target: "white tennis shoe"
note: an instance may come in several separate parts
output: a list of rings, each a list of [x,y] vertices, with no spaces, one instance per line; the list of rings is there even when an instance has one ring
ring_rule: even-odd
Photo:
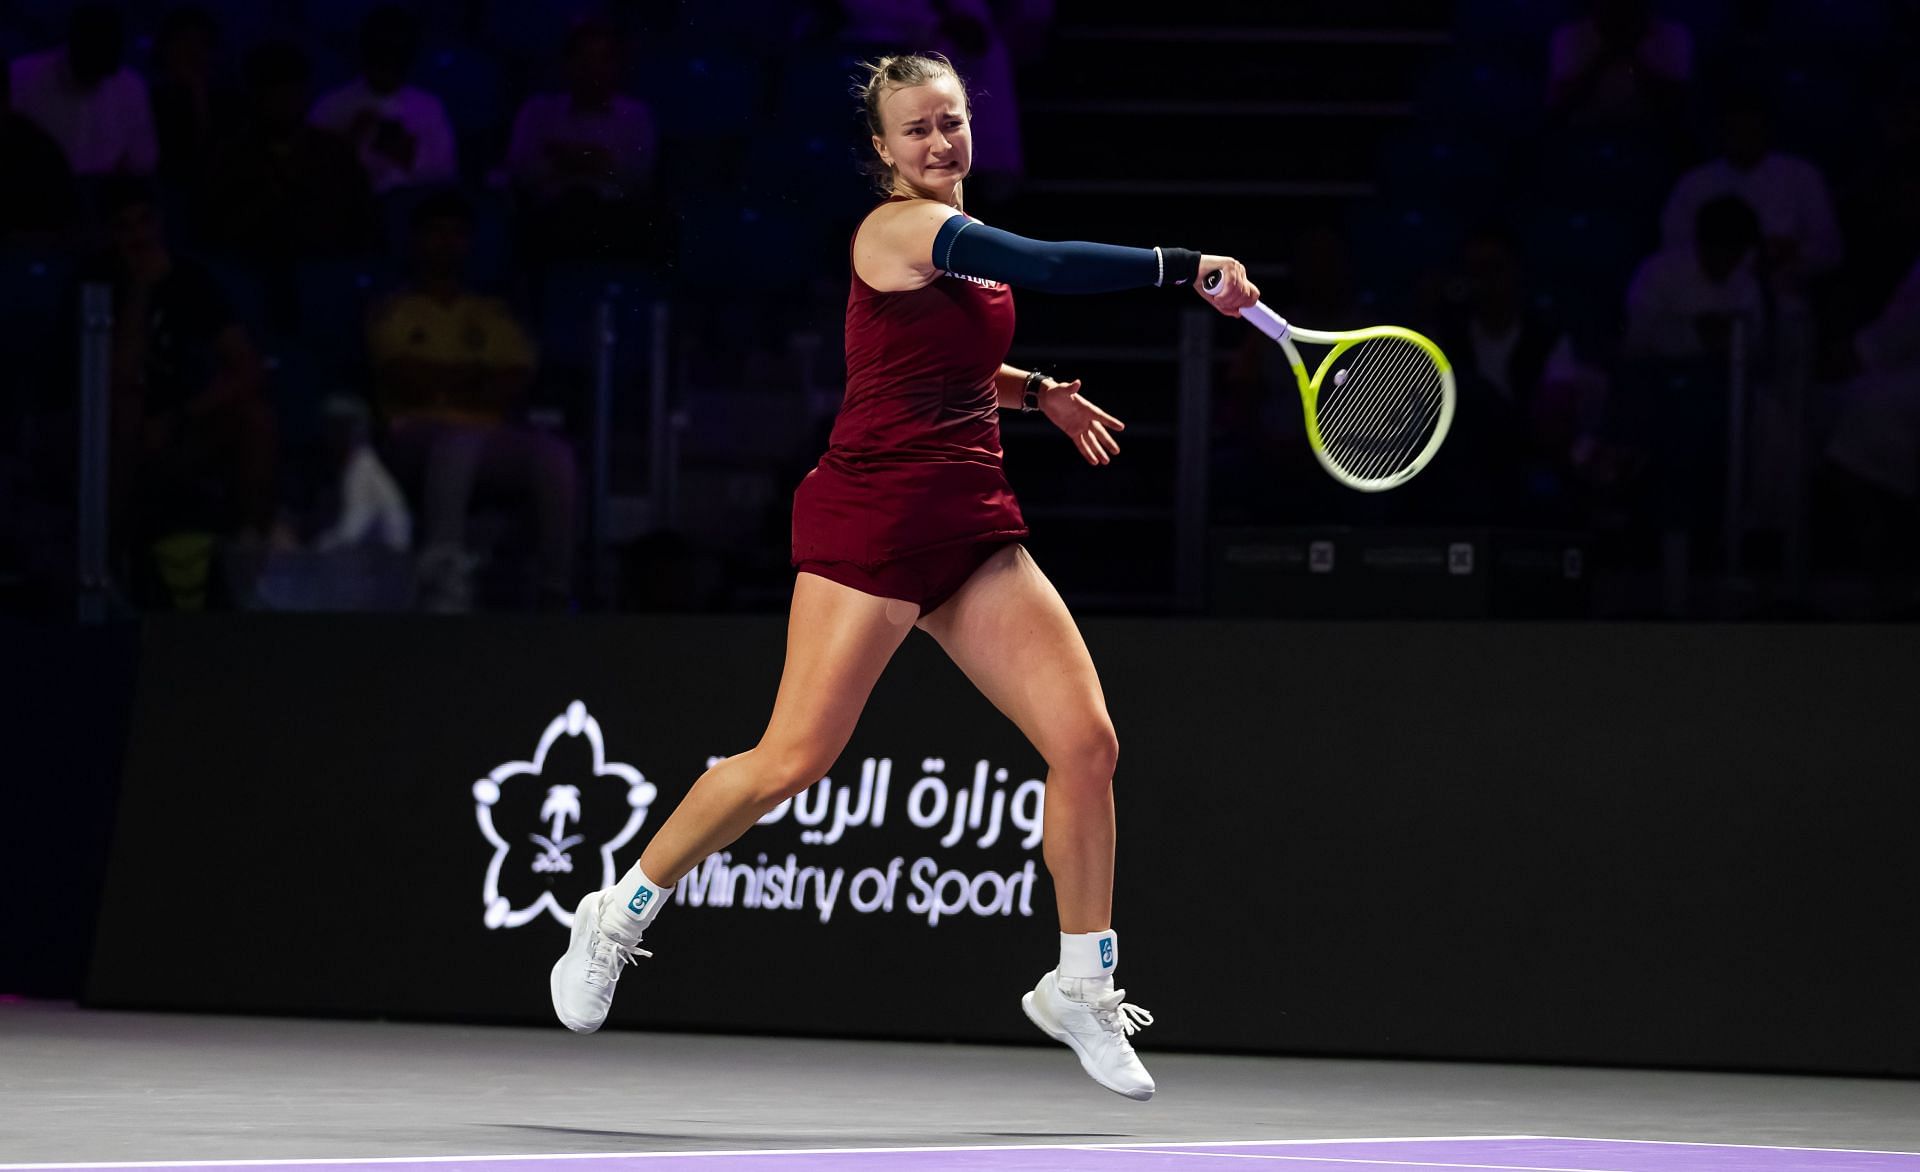
[[[630,941],[617,939],[604,932],[600,924],[600,905],[605,892],[597,891],[585,896],[575,910],[569,947],[552,968],[550,983],[553,1007],[561,1023],[574,1032],[592,1033],[602,1026],[609,1012],[616,984],[625,965],[637,957],[651,957],[651,953],[638,947],[640,937],[636,934]]]
[[[1105,1088],[1140,1102],[1152,1098],[1155,1082],[1134,1051],[1128,1037],[1153,1022],[1152,1014],[1139,1006],[1125,1003],[1125,991],[1113,988],[1111,979],[1060,979],[1055,971],[1049,971],[1032,991],[1022,997],[1022,1006],[1030,1020],[1046,1034],[1067,1045],[1077,1054],[1085,1071]]]

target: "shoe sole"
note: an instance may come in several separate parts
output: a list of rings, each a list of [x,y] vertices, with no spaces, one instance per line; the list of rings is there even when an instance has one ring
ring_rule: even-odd
[[[1044,1033],[1069,1047],[1077,1056],[1084,1070],[1097,1084],[1110,1091],[1134,1101],[1146,1101],[1152,1098],[1154,1091],[1150,1089],[1143,1091],[1130,1091],[1117,1088],[1103,1079],[1086,1051],[1075,1036],[1065,1030],[1057,1029],[1042,1018],[1036,1008],[1034,993],[1030,991],[1022,996],[1021,1006],[1029,1020]]]
[[[561,1007],[561,971],[566,959],[581,942],[581,937],[590,930],[587,919],[581,912],[587,900],[583,899],[581,907],[577,909],[567,952],[555,963],[550,975],[550,993],[554,1010],[560,1023],[573,1032],[584,1034],[595,1033],[602,1023],[578,1024],[568,1019]]]

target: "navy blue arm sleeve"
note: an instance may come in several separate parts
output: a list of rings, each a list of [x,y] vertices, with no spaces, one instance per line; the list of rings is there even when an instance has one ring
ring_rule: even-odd
[[[1096,293],[1155,286],[1163,272],[1155,250],[1085,242],[1051,242],[1028,239],[955,214],[942,225],[935,238],[932,259],[936,268],[961,275],[999,281],[1017,287],[1053,293]]]

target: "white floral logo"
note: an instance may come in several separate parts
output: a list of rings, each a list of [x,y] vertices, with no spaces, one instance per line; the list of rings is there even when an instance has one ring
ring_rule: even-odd
[[[494,849],[483,887],[484,923],[491,929],[519,927],[546,912],[570,928],[577,896],[612,885],[619,876],[613,854],[637,835],[658,792],[634,766],[606,760],[602,729],[577,699],[547,725],[531,761],[512,761],[496,767],[472,786],[479,829]],[[547,777],[550,752],[562,738],[583,739],[592,756],[589,772]],[[495,808],[516,809],[523,826],[530,817],[535,786],[545,786],[538,805],[538,825],[522,835],[503,836],[495,825]],[[624,821],[612,835],[595,834],[594,826],[613,827],[618,818],[592,816],[594,807],[624,808]],[[575,855],[582,846],[589,860],[576,876]],[[556,899],[555,890],[579,888],[574,900]],[[528,844],[521,857],[513,854],[518,840]],[[590,859],[598,854],[599,874],[592,873]],[[616,785],[625,792],[607,794]]]

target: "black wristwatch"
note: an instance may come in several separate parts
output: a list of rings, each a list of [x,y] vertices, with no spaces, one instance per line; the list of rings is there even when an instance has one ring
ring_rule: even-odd
[[[1046,376],[1040,369],[1034,369],[1027,374],[1024,385],[1022,399],[1022,412],[1032,412],[1038,410],[1040,406],[1039,394]]]

